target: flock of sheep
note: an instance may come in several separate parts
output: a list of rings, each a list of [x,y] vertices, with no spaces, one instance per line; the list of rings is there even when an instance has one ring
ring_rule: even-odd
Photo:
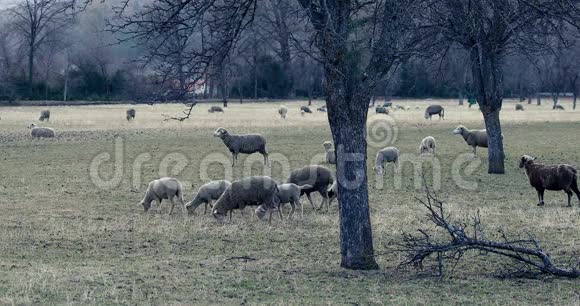
[[[285,183],[279,184],[270,177],[264,176],[247,177],[233,182],[222,180],[212,181],[200,187],[190,202],[184,203],[183,186],[177,179],[165,177],[150,182],[141,204],[145,211],[149,210],[153,201],[157,203],[159,212],[163,199],[167,200],[172,204],[169,214],[173,212],[176,198],[182,208],[182,213],[193,214],[199,205],[204,204],[204,215],[210,207],[213,216],[222,222],[228,213],[231,221],[233,210],[240,210],[242,214],[246,206],[256,206],[255,215],[261,220],[269,212],[269,223],[271,223],[272,215],[276,210],[279,216],[283,220],[281,205],[290,204],[291,210],[287,218],[292,218],[298,204],[303,216],[303,207],[300,203],[300,197],[305,194],[313,208],[316,208],[311,197],[312,193],[317,192],[323,197],[322,201],[317,209],[322,209],[326,203],[328,208],[337,195],[337,183],[329,169],[321,165],[310,165],[292,171]],[[571,199],[574,193],[580,202],[580,194],[577,183],[577,170],[571,165],[545,165],[535,162],[535,158],[525,155],[520,160],[519,167],[524,169],[531,185],[538,191],[538,206],[544,205],[544,190],[564,190],[568,196],[568,206],[571,206]],[[224,128],[220,127],[213,133],[214,137],[220,138],[232,155],[232,166],[235,166],[239,154],[247,154],[260,153],[263,157],[265,165],[270,166],[269,156],[266,147],[266,139],[260,134],[242,135],[231,134]],[[474,158],[477,147],[488,148],[488,139],[486,130],[470,130],[460,124],[452,134],[461,135],[467,145],[472,146]],[[378,175],[383,175],[385,163],[393,163],[395,171],[399,170],[398,162],[400,153],[397,147],[386,147],[377,152],[373,169]],[[434,137],[428,135],[420,143],[418,153],[422,155],[428,153],[435,155],[436,141]],[[56,137],[53,129],[30,124],[32,137]],[[323,143],[325,154],[325,161],[329,164],[336,164],[337,160],[336,153],[329,140]],[[429,105],[425,111],[425,119],[430,119],[434,115],[439,115],[439,119],[444,119],[444,109],[439,105]],[[389,101],[382,106],[377,106],[375,110],[378,113],[389,114],[388,107],[393,107]],[[128,109],[125,116],[128,121],[135,119],[136,109]],[[40,121],[50,121],[50,110],[41,111]],[[288,108],[282,105],[278,111],[281,118],[286,119]],[[220,106],[212,106],[207,112],[223,112]],[[309,107],[303,105],[300,110],[301,114],[312,113]],[[320,107],[317,111],[326,112],[326,107]]]

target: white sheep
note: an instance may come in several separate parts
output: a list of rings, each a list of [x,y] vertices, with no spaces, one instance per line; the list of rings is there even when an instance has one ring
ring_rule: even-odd
[[[183,197],[183,188],[181,182],[174,178],[164,177],[157,180],[151,181],[148,186],[146,193],[143,199],[140,203],[144,208],[146,213],[151,207],[151,203],[154,199],[158,204],[158,212],[162,211],[161,210],[162,199],[168,199],[172,205],[169,214],[172,214],[175,206],[174,197],[178,197],[177,198],[182,207],[182,213],[185,214],[185,207]]]
[[[302,190],[309,189],[313,186],[306,184],[301,186],[291,183],[286,183],[278,185],[278,189],[277,196],[279,201],[279,205],[278,209],[280,209],[281,204],[289,203],[291,206],[291,211],[289,214],[288,218],[291,219],[295,211],[296,204],[299,204],[301,208],[301,215],[303,218],[303,206],[300,202],[300,197]],[[260,219],[262,219],[266,212],[266,210],[257,210],[257,214]]]
[[[325,148],[326,156],[326,163],[332,164],[336,164],[336,153],[334,149],[332,149],[332,143],[329,141],[327,141],[323,143],[323,147]]]
[[[431,152],[434,156],[435,155],[435,151],[436,143],[434,137],[430,136],[427,136],[422,140],[420,145],[419,148],[419,155],[423,155],[422,154]]]
[[[287,107],[285,105],[281,105],[278,111],[278,112],[282,119],[286,119],[286,118],[288,111]]]
[[[34,138],[53,138],[56,136],[55,132],[52,128],[42,127],[38,127],[33,123],[32,123],[27,127],[32,130],[31,131],[31,136]]]
[[[231,184],[229,181],[223,180],[218,180],[216,181],[212,181],[201,186],[198,191],[194,196],[191,202],[186,203],[186,207],[189,213],[189,214],[193,214],[196,208],[203,203],[205,205],[204,212],[206,215],[208,206],[211,208],[212,206],[212,201],[217,200]]]
[[[375,165],[373,168],[378,175],[383,175],[384,171],[384,162],[393,162],[395,171],[398,171],[398,167],[399,151],[396,147],[387,147],[377,152],[375,160]]]

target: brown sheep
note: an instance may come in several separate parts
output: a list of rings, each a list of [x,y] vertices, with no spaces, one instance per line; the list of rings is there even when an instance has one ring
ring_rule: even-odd
[[[552,190],[557,191],[561,190],[565,191],[568,197],[568,206],[571,207],[571,199],[574,192],[580,202],[580,192],[577,183],[577,172],[575,168],[570,165],[546,165],[534,162],[536,159],[524,154],[520,159],[519,168],[523,168],[531,186],[535,188],[538,194],[538,206],[544,206],[544,190]]]

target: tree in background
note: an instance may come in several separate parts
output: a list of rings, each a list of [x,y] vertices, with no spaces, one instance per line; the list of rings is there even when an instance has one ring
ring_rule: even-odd
[[[543,38],[547,35],[555,36],[561,32],[560,21],[577,26],[580,9],[577,1],[534,0],[471,0],[465,1],[443,0],[433,2],[429,9],[424,25],[434,29],[439,33],[442,40],[462,46],[470,55],[470,68],[476,91],[476,98],[482,112],[489,138],[489,159],[488,173],[505,174],[503,140],[500,119],[500,115],[504,94],[503,68],[505,56],[515,50],[532,52],[548,48]]]

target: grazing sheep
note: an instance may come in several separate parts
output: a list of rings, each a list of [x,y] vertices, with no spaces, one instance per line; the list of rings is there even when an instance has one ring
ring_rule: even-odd
[[[566,109],[561,105],[555,105],[553,108],[553,110],[560,110],[564,111]]]
[[[388,107],[392,107],[393,103],[391,102],[384,102],[382,106],[382,107],[386,107],[384,108]]]
[[[431,152],[434,156],[435,155],[435,151],[436,143],[434,137],[430,136],[426,136],[421,142],[419,149],[419,155],[423,155],[422,154]]]
[[[518,104],[515,105],[515,110],[518,111],[524,111],[524,109],[523,105],[518,103]]]
[[[285,105],[281,105],[278,110],[278,112],[282,119],[286,119],[286,117],[288,110],[286,106]]]
[[[317,111],[322,112],[327,112],[327,110],[325,106],[317,108]]]
[[[311,197],[311,193],[315,192],[319,192],[323,199],[318,209],[319,211],[324,205],[324,203],[328,203],[328,196],[327,194],[328,188],[334,181],[331,171],[327,167],[316,165],[310,165],[292,171],[286,183],[293,183],[299,186],[306,185],[306,184],[313,187],[301,190],[301,195],[306,194],[309,201],[312,207],[315,208],[314,204]]]
[[[326,156],[326,163],[332,164],[336,164],[336,154],[334,149],[332,149],[332,143],[329,141],[327,141],[323,143],[323,147],[325,148]]]
[[[228,187],[215,203],[213,208],[212,215],[222,223],[224,218],[230,211],[230,221],[232,216],[231,212],[235,209],[240,209],[242,212],[246,206],[254,206],[258,205],[262,206],[263,210],[270,211],[269,223],[271,224],[273,210],[278,209],[281,220],[283,218],[278,207],[278,188],[276,183],[272,178],[265,176],[252,176],[235,181]]]
[[[384,171],[384,162],[393,162],[395,171],[398,171],[398,167],[399,151],[396,147],[387,147],[377,152],[375,160],[375,165],[373,168],[377,174],[383,175]],[[433,141],[434,144],[434,138]]]
[[[279,208],[280,209],[281,205],[288,203],[291,205],[291,211],[289,214],[288,219],[291,219],[295,211],[296,204],[299,204],[301,208],[301,214],[303,218],[303,206],[300,202],[301,190],[313,188],[311,185],[305,185],[299,186],[295,184],[291,183],[287,183],[278,185],[278,193],[277,193]],[[258,218],[263,219],[264,214],[268,210],[263,209],[256,210]]]
[[[133,120],[135,119],[136,111],[135,109],[131,108],[126,111],[126,117],[127,121]]]
[[[400,110],[405,110],[405,107],[401,105],[397,105],[396,104],[395,109]]]
[[[53,138],[57,135],[55,135],[55,131],[51,128],[43,127],[38,127],[33,123],[32,123],[27,127],[32,130],[31,131],[31,136],[34,138]]]
[[[266,142],[265,138],[261,135],[257,134],[241,135],[237,135],[229,134],[224,128],[220,127],[214,133],[214,137],[219,137],[230,151],[232,154],[232,166],[234,166],[237,159],[238,153],[249,154],[258,152],[263,155],[264,159],[264,164],[269,165],[268,153],[266,149]]]
[[[183,188],[181,182],[174,178],[164,177],[157,180],[151,181],[148,186],[146,193],[143,199],[140,203],[143,207],[146,213],[151,207],[151,203],[154,199],[158,204],[158,212],[162,211],[161,210],[162,199],[168,199],[172,205],[169,214],[173,212],[175,205],[173,198],[176,196],[182,208],[182,213],[185,214],[185,207],[183,199]]]
[[[39,118],[39,121],[45,121],[43,120],[49,121],[50,117],[50,111],[48,110],[43,110],[43,112],[42,110]]]
[[[329,206],[332,204],[333,200],[337,198],[337,181],[334,181],[332,185],[328,188],[327,192],[329,199]]]
[[[546,165],[535,162],[535,159],[527,155],[522,155],[519,165],[519,168],[523,168],[531,186],[536,189],[538,196],[538,206],[544,206],[544,190],[552,190],[556,191],[563,190],[568,195],[568,206],[571,207],[571,199],[574,192],[580,202],[580,192],[577,183],[577,171],[573,166],[565,164],[561,165]]]
[[[454,128],[453,134],[458,134],[462,136],[466,143],[470,146],[472,146],[473,150],[474,158],[476,157],[476,147],[488,148],[488,138],[487,133],[485,129],[481,130],[470,130],[460,124],[455,130]]]
[[[389,114],[389,110],[385,107],[378,106],[375,108],[375,112],[378,114]]]
[[[311,109],[307,106],[301,106],[300,110],[304,112],[305,113],[312,113]]]
[[[205,203],[204,214],[206,214],[208,206],[212,209],[212,201],[217,200],[231,184],[228,180],[217,180],[216,181],[212,181],[201,186],[198,191],[194,196],[191,202],[186,203],[186,207],[189,213],[189,214],[193,214],[196,208],[203,203]]]
[[[225,111],[221,108],[223,107],[217,106],[212,106],[208,109],[208,113],[220,112],[222,113]]]
[[[409,106],[405,106],[405,110],[409,110],[412,108]]]
[[[431,105],[426,108],[424,117],[426,118],[424,119],[430,119],[431,121],[433,115],[434,115],[438,114],[440,119],[444,119],[444,108],[440,105]]]

